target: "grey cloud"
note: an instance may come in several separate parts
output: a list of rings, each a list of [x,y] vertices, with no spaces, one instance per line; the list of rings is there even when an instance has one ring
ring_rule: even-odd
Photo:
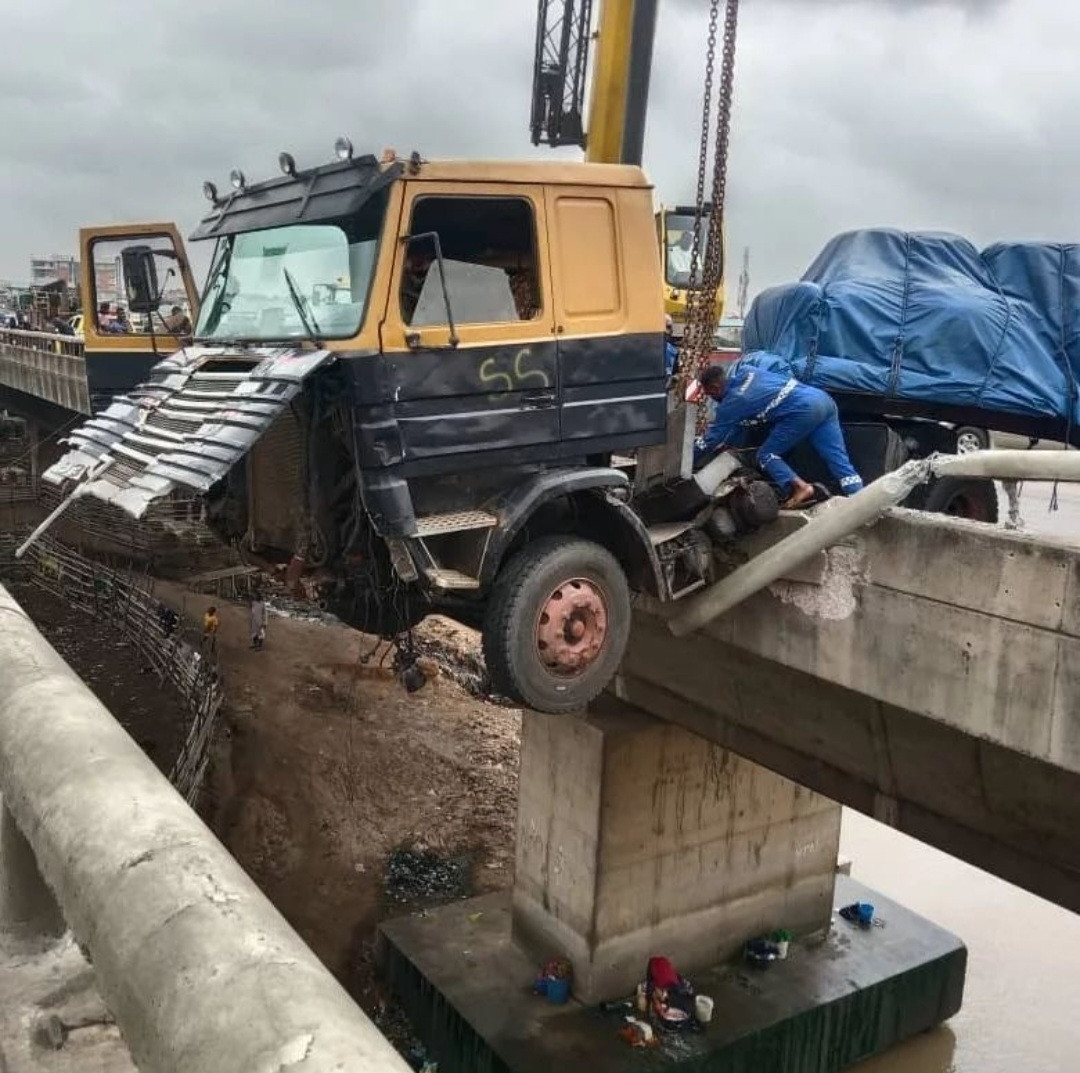
[[[336,134],[347,133],[360,150],[419,148],[428,156],[549,158],[552,153],[529,146],[527,126],[535,17],[534,0],[317,0],[270,9],[254,0],[160,0],[150,8],[130,0],[54,0],[50,5],[26,6],[0,72],[0,223],[0,276],[25,277],[31,254],[73,249],[78,226],[140,218],[175,219],[189,231],[202,211],[201,180],[223,181],[234,165],[256,179],[274,173],[278,150],[289,149],[303,162],[326,159]],[[839,229],[870,224],[951,227],[982,238],[1067,231],[1076,212],[1070,180],[1078,110],[1069,45],[1080,30],[1080,14],[1047,0],[757,0],[742,7],[728,223],[731,250],[753,247],[755,286],[790,278]],[[695,175],[706,7],[703,0],[662,0],[645,163],[666,201],[691,197]]]

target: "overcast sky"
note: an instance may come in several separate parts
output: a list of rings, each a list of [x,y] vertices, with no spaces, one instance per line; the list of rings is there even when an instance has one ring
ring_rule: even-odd
[[[0,73],[0,276],[26,279],[30,255],[73,251],[79,225],[145,219],[175,220],[188,233],[205,205],[199,188],[206,177],[226,186],[229,169],[239,165],[252,180],[276,174],[276,153],[289,148],[303,165],[329,158],[334,137],[346,132],[360,151],[419,148],[426,157],[519,157],[552,153],[531,148],[527,130],[536,0],[231,0],[227,3],[200,0],[12,0]],[[984,243],[999,238],[1080,238],[1075,160],[1080,154],[1079,2],[1075,0],[742,0],[728,207],[730,263],[752,248],[752,290],[797,276],[831,235],[858,226],[950,229]],[[707,5],[704,0],[662,0],[645,163],[665,202],[689,199],[694,188]]]

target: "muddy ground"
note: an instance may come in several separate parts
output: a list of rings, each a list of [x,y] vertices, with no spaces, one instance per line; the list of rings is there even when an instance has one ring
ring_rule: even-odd
[[[320,957],[372,1014],[384,1001],[372,965],[372,941],[378,920],[436,901],[508,886],[512,876],[520,718],[517,712],[476,700],[425,659],[430,681],[421,691],[409,695],[394,677],[386,645],[341,626],[271,616],[264,650],[249,649],[246,609],[159,582],[157,593],[195,621],[209,603],[217,604],[221,618],[218,653],[228,696],[200,809],[218,836]],[[18,596],[55,646],[165,769],[185,721],[131,648],[107,626],[70,613],[50,597],[26,586]],[[474,641],[444,621],[430,620],[419,632],[429,640],[469,650]]]
[[[29,583],[11,585],[12,593],[53,646],[136,740],[160,770],[168,774],[184,741],[191,718],[175,691],[161,681],[135,647],[107,623],[96,621],[94,616],[72,608],[56,597]]]

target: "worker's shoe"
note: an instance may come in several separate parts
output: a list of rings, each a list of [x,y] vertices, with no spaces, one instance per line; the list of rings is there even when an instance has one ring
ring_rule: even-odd
[[[794,510],[809,505],[817,500],[817,492],[814,486],[804,481],[797,481],[793,486],[792,494],[780,506],[780,510]]]

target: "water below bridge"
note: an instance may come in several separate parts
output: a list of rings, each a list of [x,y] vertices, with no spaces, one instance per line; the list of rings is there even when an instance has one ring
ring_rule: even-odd
[[[861,1065],[857,1073],[992,1073],[1022,1070],[1026,1073],[1074,1073],[1080,1052],[1080,918],[860,815],[846,813],[841,848],[855,863],[855,876],[962,937],[969,947],[969,972],[964,1009],[948,1026],[915,1040],[884,1057]],[[1022,509],[1027,530],[1080,544],[1080,489],[1063,486],[1058,490],[1058,511],[1049,512],[1050,486],[1029,485],[1022,492]]]

